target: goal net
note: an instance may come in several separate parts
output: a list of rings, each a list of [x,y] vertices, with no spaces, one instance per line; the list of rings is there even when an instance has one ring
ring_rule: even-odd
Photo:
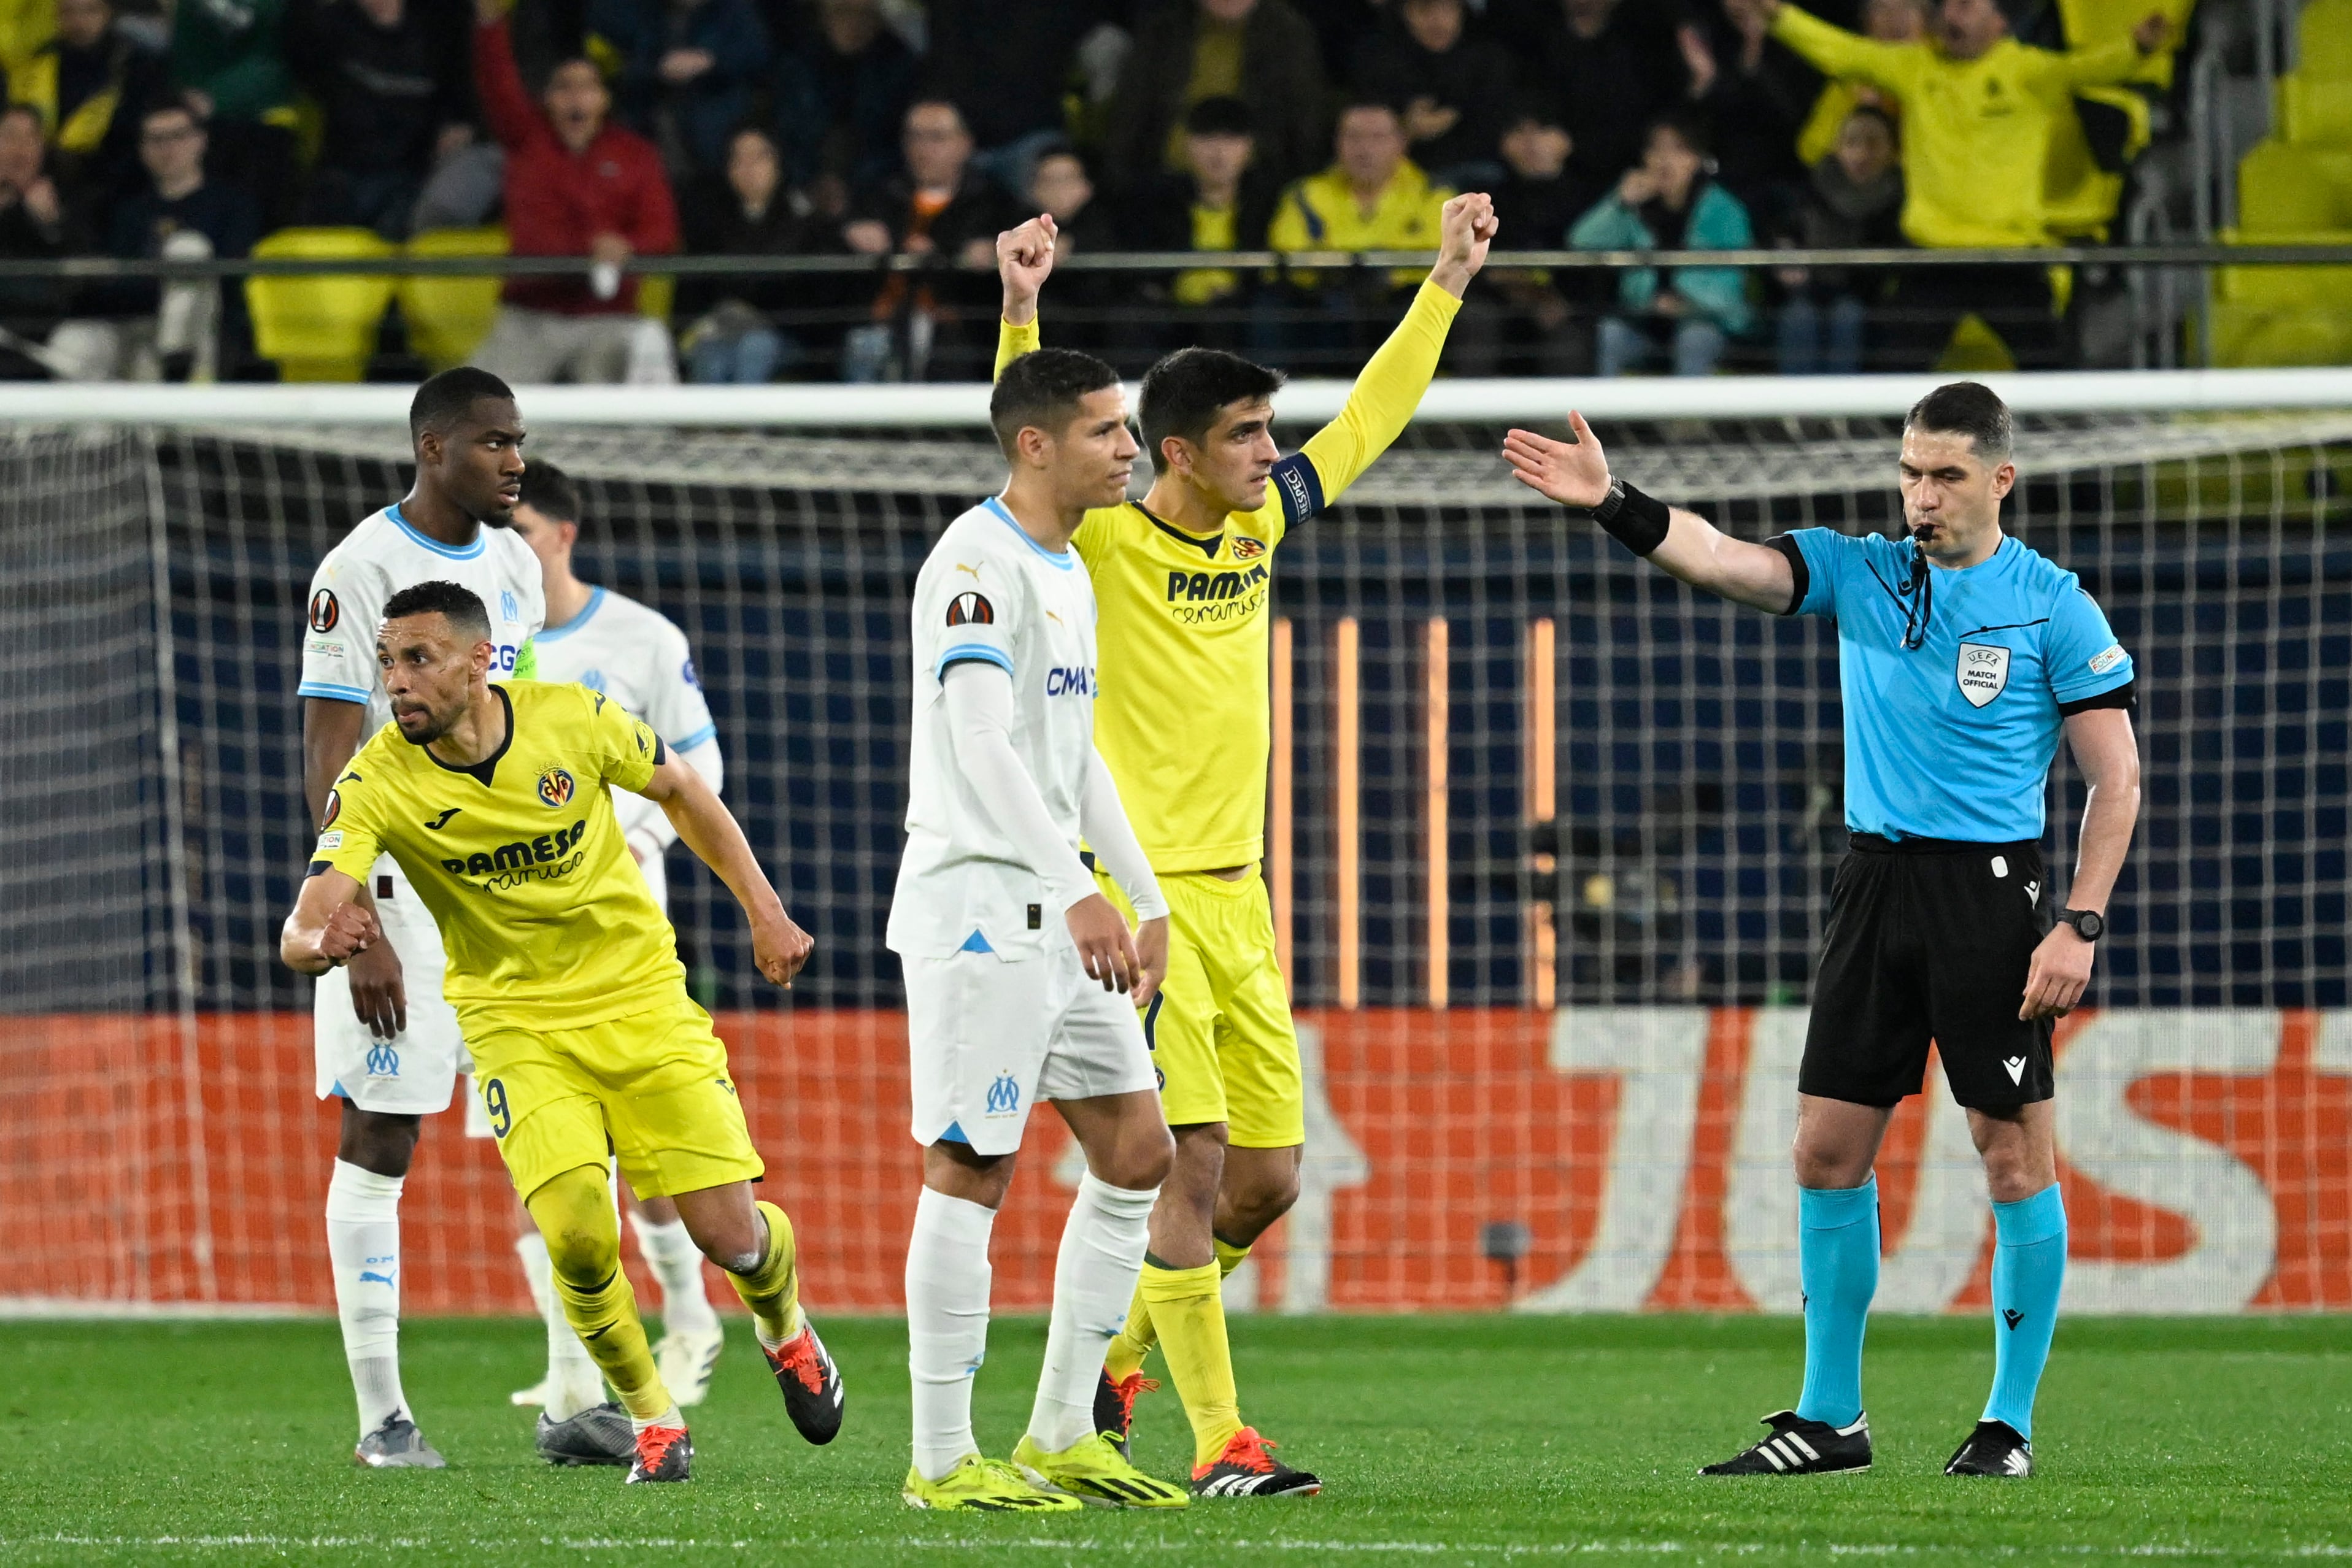
[[[1512,481],[1496,455],[1513,392],[1486,382],[1477,418],[1424,418],[1336,509],[1282,545],[1276,574],[1269,879],[1311,1073],[1304,1197],[1230,1287],[1235,1309],[1795,1310],[1799,1296],[1788,1145],[1810,972],[1845,832],[1833,631],[1696,597]],[[0,856],[7,1028],[0,1033],[0,1202],[18,1247],[9,1295],[82,1304],[331,1305],[320,1222],[334,1119],[310,1098],[309,988],[274,956],[308,851],[295,689],[309,574],[345,528],[407,487],[399,425],[163,413],[146,402],[68,427],[20,423],[0,436],[0,712],[18,744]],[[2171,392],[2023,416],[2011,530],[2081,575],[2138,662],[2146,804],[2087,1007],[2061,1025],[2058,1107],[2078,1308],[2118,1312],[2352,1307],[2352,999],[2346,996],[2347,710],[2352,709],[2352,407],[2182,412]],[[721,1020],[776,1198],[795,1214],[812,1300],[833,1309],[894,1309],[915,1187],[898,976],[881,942],[905,804],[908,591],[931,538],[1002,474],[985,430],[952,418],[892,429],[781,425],[688,398],[633,425],[536,416],[532,449],[583,481],[583,576],[657,606],[688,632],[727,754],[729,800],[818,951],[789,998],[758,980],[732,900],[681,849],[669,866],[674,914],[692,988]],[[1620,475],[1751,538],[1801,526],[1883,530],[1895,522],[1895,417],[1821,408],[1793,382],[1733,413],[1678,389],[1671,413],[1596,420]],[[1886,1308],[1938,1312],[1986,1301],[1991,1228],[1966,1125],[1931,1071],[1930,1092],[1904,1104],[1883,1160]],[[404,1207],[411,1312],[525,1310],[511,1196],[495,1154],[453,1113],[430,1119]],[[1036,1119],[1033,1155],[995,1235],[1000,1301],[1042,1305],[1072,1167],[1055,1118]],[[2052,862],[2063,894],[2083,792],[2063,761],[2050,787]],[[1528,382],[1528,418],[1555,412],[1559,389]]]

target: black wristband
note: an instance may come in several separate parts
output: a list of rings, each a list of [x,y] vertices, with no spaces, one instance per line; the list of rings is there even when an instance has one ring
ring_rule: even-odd
[[[1594,520],[1604,529],[1638,556],[1647,558],[1664,542],[1670,528],[1671,511],[1667,505],[1650,497],[1621,480],[1613,480],[1601,504],[1591,510]]]

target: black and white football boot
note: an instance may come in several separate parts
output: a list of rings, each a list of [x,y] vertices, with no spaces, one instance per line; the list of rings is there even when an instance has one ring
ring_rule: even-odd
[[[1268,1450],[1277,1446],[1245,1426],[1231,1439],[1216,1461],[1194,1467],[1190,1490],[1198,1497],[1235,1498],[1268,1498],[1309,1497],[1319,1494],[1323,1485],[1316,1475],[1291,1468],[1274,1458]]]
[[[635,1459],[636,1447],[633,1425],[625,1408],[615,1401],[588,1407],[560,1422],[542,1412],[536,1422],[535,1448],[540,1457],[557,1466],[630,1466]]]
[[[1840,1427],[1799,1416],[1793,1410],[1781,1410],[1763,1418],[1771,1435],[1727,1460],[1701,1469],[1700,1476],[1811,1475],[1857,1473],[1872,1468],[1872,1448],[1865,1416],[1859,1416],[1849,1427]]]
[[[2024,1478],[2033,1473],[2031,1443],[2004,1421],[1981,1420],[1948,1462],[1943,1472],[1949,1476]]]

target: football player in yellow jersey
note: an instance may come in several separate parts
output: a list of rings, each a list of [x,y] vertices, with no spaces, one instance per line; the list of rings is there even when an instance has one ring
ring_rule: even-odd
[[[1434,373],[1449,326],[1498,228],[1488,196],[1465,193],[1444,205],[1439,258],[1399,326],[1366,364],[1339,415],[1285,459],[1270,432],[1279,373],[1221,350],[1190,348],[1165,357],[1144,378],[1139,418],[1156,478],[1145,499],[1088,512],[1074,540],[1092,577],[1099,606],[1097,738],[1171,909],[1168,976],[1145,1017],[1178,1155],[1151,1217],[1150,1250],[1125,1329],[1111,1345],[1097,1406],[1097,1426],[1125,1446],[1147,1351],[1160,1343],[1196,1435],[1193,1490],[1203,1496],[1293,1496],[1319,1490],[1317,1478],[1276,1460],[1240,1416],[1219,1285],[1296,1198],[1305,1130],[1300,1059],[1260,866],[1270,745],[1269,629],[1272,564],[1286,533],[1335,501],[1404,430]],[[1047,214],[999,236],[1004,306],[997,369],[1040,345],[1036,299],[1054,262],[1055,224]]]
[[[787,986],[814,945],[786,914],[728,809],[644,722],[583,685],[488,681],[494,653],[485,605],[461,584],[426,580],[390,595],[374,643],[394,719],[356,752],[327,797],[310,873],[280,936],[283,960],[304,974],[322,974],[381,940],[380,924],[358,895],[379,855],[391,853],[436,917],[447,956],[445,989],[475,1057],[475,1083],[517,1188],[546,1241],[565,1314],[620,1398],[608,1418],[632,1430],[630,1482],[686,1480],[692,1453],[682,1419],[655,1364],[619,1256],[618,1222],[606,1187],[608,1150],[635,1193],[672,1197],[696,1242],[745,1300],[794,1425],[810,1442],[827,1443],[840,1427],[844,1393],[837,1370],[799,1308],[793,1229],[781,1209],[751,1197],[751,1182],[762,1175],[719,1037],[687,991],[671,927],[655,904],[615,821],[609,784],[653,800],[744,906],[761,973]]]

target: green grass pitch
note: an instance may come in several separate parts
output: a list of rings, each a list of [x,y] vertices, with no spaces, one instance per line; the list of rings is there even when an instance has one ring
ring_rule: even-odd
[[[1944,1479],[1938,1466],[1973,1421],[1990,1374],[1990,1332],[1980,1321],[1877,1321],[1866,1375],[1879,1459],[1868,1476],[1807,1481],[1701,1482],[1690,1472],[1749,1440],[1755,1417],[1790,1401],[1799,1372],[1801,1327],[1786,1319],[1252,1319],[1234,1325],[1245,1411],[1328,1486],[1320,1499],[1035,1520],[915,1513],[898,1501],[908,1425],[902,1325],[842,1319],[824,1324],[848,1382],[848,1426],[830,1449],[811,1450],[796,1438],[738,1320],[709,1402],[695,1414],[696,1477],[688,1487],[624,1489],[618,1470],[551,1470],[530,1454],[529,1414],[508,1406],[507,1391],[536,1376],[542,1340],[535,1323],[466,1320],[411,1322],[404,1342],[406,1388],[452,1468],[442,1473],[358,1473],[348,1463],[354,1418],[331,1322],[0,1323],[0,1562],[523,1562],[1474,1563],[1528,1560],[1822,1563],[1844,1557],[2026,1562],[2150,1556],[2228,1562],[2352,1556],[2352,1324],[2342,1319],[2063,1322],[2039,1413],[2041,1475],[2025,1483]],[[1007,1452],[1025,1418],[1044,1331],[1035,1319],[998,1322],[978,1389],[978,1431],[992,1453]],[[1181,1475],[1191,1449],[1172,1392],[1147,1399],[1137,1435],[1139,1463]]]

